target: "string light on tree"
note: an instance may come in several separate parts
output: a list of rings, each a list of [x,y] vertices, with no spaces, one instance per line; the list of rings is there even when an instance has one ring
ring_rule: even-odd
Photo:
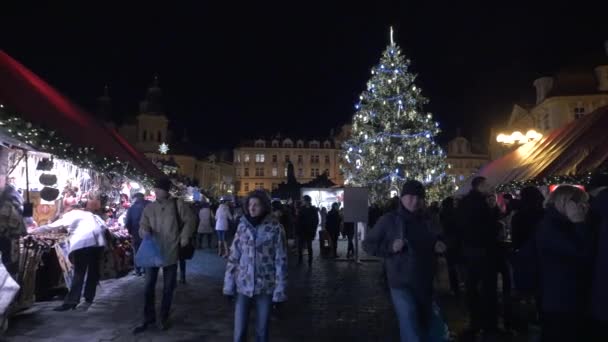
[[[452,193],[453,183],[445,172],[447,165],[444,154],[433,140],[440,131],[437,123],[432,120],[432,115],[423,111],[423,106],[429,101],[421,95],[421,91],[414,83],[416,76],[409,71],[410,62],[401,52],[401,48],[394,42],[394,30],[390,28],[390,42],[383,54],[378,65],[372,68],[372,76],[355,107],[357,111],[353,118],[353,135],[344,143],[345,159],[344,172],[349,184],[368,187],[374,201],[386,198],[397,189],[401,189],[403,183],[409,178],[425,182],[429,199],[438,200]]]

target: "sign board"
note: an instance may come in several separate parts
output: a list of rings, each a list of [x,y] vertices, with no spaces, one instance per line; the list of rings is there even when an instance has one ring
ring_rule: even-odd
[[[369,191],[367,188],[357,187],[345,187],[344,190],[344,222],[363,222],[368,223],[368,218],[369,207],[368,205]]]

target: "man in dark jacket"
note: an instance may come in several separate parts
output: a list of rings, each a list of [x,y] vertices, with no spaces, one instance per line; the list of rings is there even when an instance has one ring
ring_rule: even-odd
[[[463,233],[464,253],[467,272],[466,288],[467,304],[470,316],[470,327],[466,334],[476,334],[482,329],[490,335],[496,332],[498,323],[497,310],[497,274],[496,265],[498,226],[498,212],[490,206],[488,199],[490,193],[485,177],[475,177],[472,181],[472,190],[462,200],[459,204],[460,221]]]
[[[603,174],[594,177],[589,187],[589,192],[592,197],[591,202],[591,223],[594,229],[595,253],[595,258],[591,292],[591,316],[594,322],[594,328],[593,335],[597,337],[597,341],[608,341],[608,333],[605,328],[608,324],[608,218],[608,176]]]
[[[307,247],[308,253],[308,262],[309,266],[312,266],[313,256],[312,241],[313,241],[319,224],[318,209],[312,205],[310,196],[306,195],[303,198],[303,202],[298,214],[297,223],[297,236],[298,240],[299,262],[300,266],[303,261],[303,249]]]
[[[137,251],[141,243],[141,238],[139,234],[139,225],[144,208],[149,204],[149,201],[145,200],[143,193],[137,193],[132,196],[134,201],[131,207],[128,209],[125,220],[125,226],[132,238],[133,247],[135,254]],[[135,271],[138,276],[141,276],[143,272],[143,268],[136,267]]]
[[[435,271],[435,257],[434,248],[437,238],[430,230],[430,220],[423,213],[425,190],[422,184],[417,181],[407,181],[403,186],[400,204],[397,209],[381,217],[365,238],[363,246],[367,253],[385,258],[385,266],[393,304],[398,317],[401,341],[420,341],[435,340],[429,334],[429,325],[432,315],[433,278]]]
[[[341,218],[339,210],[339,203],[333,203],[330,211],[327,216],[326,228],[330,235],[332,240],[332,249],[334,257],[338,257],[337,250],[339,233],[340,229],[341,222]]]

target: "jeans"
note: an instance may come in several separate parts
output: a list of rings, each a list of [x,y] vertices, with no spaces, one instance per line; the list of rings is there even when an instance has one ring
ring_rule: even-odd
[[[269,327],[268,329],[271,308],[272,308],[272,295],[256,295],[251,298],[241,294],[237,294],[235,310],[234,341],[237,342],[243,342],[247,340],[247,334],[250,308],[252,304],[255,304],[256,316],[256,342],[265,342],[269,340]]]
[[[84,297],[87,302],[92,302],[95,298],[97,283],[98,285],[100,274],[100,259],[103,251],[103,247],[86,247],[72,252],[74,263],[74,274],[70,290],[64,301],[65,304],[76,305],[80,303],[83,285],[84,285]],[[86,275],[86,285],[85,282],[85,273]]]
[[[145,297],[144,318],[146,323],[152,323],[156,321],[155,300],[155,289],[159,271],[159,267],[154,267],[150,268],[146,268],[145,275]],[[163,273],[163,296],[161,306],[161,320],[167,320],[169,316],[172,301],[177,278],[177,264],[162,267]]]
[[[308,252],[308,263],[312,265],[313,257],[313,251],[312,242],[313,240],[307,237],[301,237],[299,238],[298,239],[298,252],[299,250],[298,259],[300,264],[302,263],[303,259],[303,252],[304,248],[307,248]]]
[[[426,335],[421,327],[420,314],[415,299],[409,290],[405,289],[399,289],[391,288],[390,291],[393,304],[398,320],[400,335],[400,342],[414,342],[427,341]]]

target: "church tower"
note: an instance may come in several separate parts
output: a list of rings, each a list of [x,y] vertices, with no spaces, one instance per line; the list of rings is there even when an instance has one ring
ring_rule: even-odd
[[[140,102],[140,111],[137,117],[137,136],[136,145],[139,150],[145,153],[157,153],[161,144],[168,143],[168,120],[165,114],[162,104],[162,93],[159,84],[158,76],[156,75],[152,84],[148,89],[145,99]]]

